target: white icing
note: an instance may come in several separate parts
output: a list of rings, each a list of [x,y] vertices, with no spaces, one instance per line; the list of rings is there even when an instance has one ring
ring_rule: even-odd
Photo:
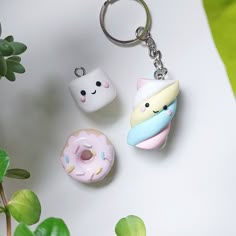
[[[138,106],[139,104],[153,96],[153,95],[158,93],[167,87],[176,82],[175,80],[155,80],[145,79],[145,80],[149,81],[143,85],[138,91],[135,100],[134,107]]]

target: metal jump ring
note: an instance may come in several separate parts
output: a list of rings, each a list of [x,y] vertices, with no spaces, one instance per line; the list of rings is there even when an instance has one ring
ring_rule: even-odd
[[[134,39],[128,40],[121,40],[117,39],[110,35],[106,29],[105,24],[105,16],[109,5],[114,3],[115,2],[120,0],[107,0],[101,9],[100,14],[100,24],[103,31],[106,36],[111,40],[116,43],[123,45],[132,44],[137,43],[141,39],[147,34],[151,27],[151,15],[148,7],[144,0],[135,0],[137,1],[144,7],[146,14],[146,23],[144,28],[143,26],[143,31],[141,35],[140,35]]]
[[[77,67],[76,69],[75,67],[74,74],[77,75],[75,76],[79,78],[85,75],[86,75],[86,71],[85,68],[81,67]]]

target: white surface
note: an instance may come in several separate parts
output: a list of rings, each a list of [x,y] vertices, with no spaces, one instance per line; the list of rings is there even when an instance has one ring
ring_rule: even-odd
[[[98,16],[103,0],[90,1],[86,0],[65,0],[17,1],[1,0],[0,13],[4,35],[13,33],[17,40],[24,42],[30,47],[22,60],[27,69],[27,74],[18,77],[15,83],[1,80],[0,93],[1,112],[0,119],[0,145],[12,156],[11,167],[25,167],[31,171],[33,177],[28,181],[19,181],[7,180],[5,184],[9,196],[16,189],[31,188],[39,195],[42,205],[42,219],[48,216],[62,217],[67,223],[73,236],[81,235],[86,236],[96,235],[109,236],[114,235],[114,226],[120,218],[133,213],[144,219],[149,236],[155,235],[166,236],[220,236],[224,235],[231,236],[236,234],[235,218],[236,206],[235,173],[236,157],[236,137],[235,126],[236,114],[235,103],[225,71],[212,40],[201,1],[191,0],[146,0],[152,10],[153,22],[152,33],[163,53],[165,62],[174,78],[180,80],[181,90],[178,110],[166,149],[159,152],[142,151],[126,145],[126,136],[129,129],[129,119],[136,90],[136,79],[143,77],[152,77],[153,67],[148,55],[147,49],[141,46],[126,48],[117,47],[107,40],[99,27]],[[69,134],[76,129],[91,128],[99,129],[106,133],[115,146],[117,153],[117,163],[113,174],[104,184],[89,186],[75,183],[65,175],[59,161],[60,152]],[[77,110],[66,86],[73,77],[73,69],[82,64],[88,71],[99,66],[108,72],[117,88],[119,99],[106,109],[96,114],[87,115]],[[142,23],[145,15],[141,7],[131,1],[121,1],[116,7],[112,7],[108,15],[109,28],[118,35],[132,36],[132,29]],[[1,215],[0,234],[4,235],[4,219]]]

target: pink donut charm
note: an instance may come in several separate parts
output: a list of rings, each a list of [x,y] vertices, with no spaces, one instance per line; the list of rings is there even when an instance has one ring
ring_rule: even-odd
[[[111,169],[113,165],[115,157],[115,153],[113,145],[105,135],[99,131],[90,129],[81,130],[74,133],[69,137],[65,146],[62,152],[61,159],[62,164],[67,174],[77,181],[84,183],[91,183],[98,182],[102,180],[107,176]]]

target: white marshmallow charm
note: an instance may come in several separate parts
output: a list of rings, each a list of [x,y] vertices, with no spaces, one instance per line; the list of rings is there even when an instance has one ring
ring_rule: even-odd
[[[108,76],[104,71],[98,68],[91,72],[87,74],[83,67],[75,68],[75,76],[79,77],[70,82],[69,87],[70,92],[78,107],[84,111],[89,113],[97,111],[110,103],[115,99],[116,95],[116,90]],[[81,74],[78,72],[82,72]]]

